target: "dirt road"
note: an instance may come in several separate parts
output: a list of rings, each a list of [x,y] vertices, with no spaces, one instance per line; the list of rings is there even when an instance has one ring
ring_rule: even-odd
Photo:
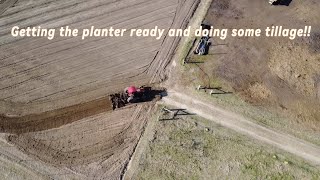
[[[165,104],[187,109],[192,112],[207,119],[211,120],[226,127],[259,140],[277,147],[291,153],[303,158],[308,161],[309,161],[318,166],[320,165],[320,147],[286,134],[283,134],[256,124],[246,119],[240,115],[229,112],[213,105],[209,103],[199,101],[197,97],[192,97],[187,94],[183,94],[173,90],[172,90],[167,93],[171,95],[162,99]]]

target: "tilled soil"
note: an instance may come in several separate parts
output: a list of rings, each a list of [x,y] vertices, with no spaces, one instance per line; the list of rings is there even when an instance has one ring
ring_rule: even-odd
[[[4,12],[9,8],[14,5],[17,1],[18,0],[0,0],[0,15]]]
[[[107,98],[101,98],[96,100],[95,100],[84,103],[50,111],[45,112],[37,114],[30,114],[23,116],[9,117],[11,116],[3,116],[5,115],[0,116],[0,130],[1,132],[18,134],[27,133],[51,129],[60,127],[67,124],[101,113],[111,111],[112,107],[111,101]]]
[[[59,128],[37,132],[18,135],[7,135],[7,141],[16,145],[24,152],[34,157],[34,158],[63,169],[65,167],[81,174],[85,175],[89,178],[113,178],[120,177],[120,174],[123,169],[139,138],[146,121],[146,117],[142,114],[148,112],[148,107],[143,105],[136,108],[132,108],[116,111],[112,113],[102,113],[70,124]]]
[[[180,28],[185,27],[199,2],[190,0],[178,1],[162,0],[158,1],[136,0],[132,1],[124,0],[62,1],[46,0],[18,0],[15,5],[0,15],[0,122],[1,136],[6,137],[1,141],[8,142],[10,146],[0,146],[0,154],[7,158],[1,162],[9,160],[16,169],[23,167],[28,169],[20,172],[30,171],[54,179],[70,178],[85,179],[116,179],[120,178],[145,126],[148,115],[153,106],[153,102],[131,106],[120,110],[110,111],[112,107],[107,97],[110,93],[122,91],[128,85],[142,85],[159,82],[166,78],[166,68],[180,39],[165,36],[161,39],[128,37],[112,38],[88,38],[84,40],[80,38],[65,38],[57,37],[52,40],[44,38],[13,38],[10,34],[11,28],[16,25],[21,27],[40,26],[47,28],[56,28],[68,25],[74,28],[107,28],[111,26],[115,28],[152,28],[156,26],[163,28]]]
[[[39,161],[43,163],[61,170],[61,174],[66,168],[72,172],[69,177],[85,177],[91,179],[118,179],[125,167],[140,137],[146,122],[147,117],[144,113],[148,114],[151,107],[149,103],[135,107],[127,108],[112,112],[106,112],[91,116],[60,127],[41,131],[19,134],[6,134],[6,141],[15,146],[30,157],[30,162],[35,161]],[[51,177],[60,178],[63,177],[56,174],[49,175],[43,170],[38,173]],[[36,168],[31,170],[34,171],[40,171]],[[46,169],[46,165],[41,167]],[[1,150],[6,147],[0,147]]]
[[[188,21],[199,1],[170,1],[166,0],[156,1],[137,0],[133,1],[116,1],[112,0],[106,1],[97,0],[91,1],[28,1],[20,0],[14,6],[3,13],[0,18],[0,48],[1,52],[0,77],[1,84],[0,91],[1,104],[6,107],[13,103],[9,109],[12,112],[17,109],[14,113],[39,110],[39,107],[33,104],[40,104],[42,110],[63,107],[70,104],[76,104],[101,97],[124,88],[129,84],[144,84],[158,82],[165,77],[164,70],[174,51],[179,39],[164,36],[159,41],[152,37],[134,37],[126,36],[122,37],[88,38],[82,41],[80,37],[55,37],[52,41],[45,38],[15,38],[10,35],[12,26],[27,27],[40,26],[44,28],[57,28],[68,25],[72,28],[80,29],[93,27],[100,28],[124,28],[129,30],[135,28],[152,28],[156,26],[167,29],[184,27]]]

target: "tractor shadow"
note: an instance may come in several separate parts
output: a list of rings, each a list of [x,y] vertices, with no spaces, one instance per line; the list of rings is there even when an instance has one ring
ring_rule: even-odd
[[[167,96],[167,92],[166,89],[153,89],[150,87],[144,87],[145,93],[144,93],[145,95],[146,96],[141,99],[141,102],[149,102],[155,100],[159,100],[163,97],[166,97]]]

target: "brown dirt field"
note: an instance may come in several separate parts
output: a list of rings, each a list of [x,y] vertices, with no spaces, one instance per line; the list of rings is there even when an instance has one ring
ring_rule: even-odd
[[[231,90],[239,94],[245,99],[255,105],[269,107],[291,118],[313,130],[319,132],[320,114],[319,84],[320,70],[320,57],[319,40],[320,24],[318,18],[320,15],[319,9],[320,5],[316,0],[293,0],[290,6],[270,6],[267,1],[261,1],[241,0],[235,1],[223,0],[213,2],[205,20],[216,28],[225,28],[229,29],[238,28],[259,28],[263,30],[269,26],[284,26],[284,28],[304,28],[304,26],[312,26],[312,30],[311,37],[297,38],[293,41],[286,37],[276,37],[240,38],[230,37],[230,33],[226,40],[222,40],[218,38],[213,38],[213,43],[206,61],[205,65],[198,65],[213,79],[218,79],[222,84],[226,84],[226,87],[231,86]],[[205,77],[205,83],[207,83],[207,77]]]
[[[47,28],[55,28],[68,25],[74,28],[105,28],[109,27],[130,29],[135,28],[151,28],[157,25],[162,28],[178,28],[186,26],[199,2],[190,0],[174,1],[162,0],[158,1],[136,0],[132,1],[124,0],[63,1],[45,0],[18,0],[13,6],[0,15],[0,126],[1,136],[0,155],[6,158],[0,160],[5,165],[3,169],[17,169],[22,177],[31,174],[57,179],[69,178],[84,179],[120,179],[140,137],[146,123],[154,102],[133,106],[112,112],[110,112],[111,107],[107,98],[110,93],[122,91],[124,87],[132,84],[137,85],[157,83],[166,78],[166,68],[180,39],[165,36],[160,41],[153,38],[134,38],[130,37],[112,38],[88,38],[82,41],[80,37],[76,38],[62,38],[58,37],[50,41],[45,38],[14,38],[9,34],[12,26],[17,25],[22,27],[33,26],[41,26]]]
[[[7,141],[16,145],[20,150],[36,159],[62,169],[68,168],[89,178],[99,178],[106,179],[120,177],[121,173],[125,166],[141,134],[143,128],[146,122],[146,118],[144,114],[148,112],[148,106],[140,106],[137,108],[133,108],[121,110],[110,113],[103,113],[86,118],[61,127],[38,132],[26,133],[19,135],[7,135]]]
[[[10,34],[12,26],[16,25],[21,27],[34,26],[39,26],[47,28],[56,28],[67,25],[80,29],[92,27],[103,28],[109,27],[130,29],[135,28],[151,28],[155,26],[168,29],[181,27],[185,26],[197,5],[198,1],[169,1],[165,0],[157,1],[136,0],[132,1],[76,1],[28,1],[20,0],[14,6],[3,13],[0,18],[1,26],[0,48],[1,52],[0,79],[1,83],[0,92],[0,98],[4,107],[8,107],[13,103],[10,108],[1,111],[11,111],[11,113],[25,113],[24,111],[36,111],[40,108],[48,110],[87,101],[101,97],[124,88],[129,84],[143,84],[157,82],[165,77],[163,71],[171,57],[179,38],[169,38],[165,36],[160,40],[150,37],[144,38],[128,37],[88,38],[82,41],[80,37],[74,38],[57,37],[50,41],[45,38],[13,38]]]
[[[52,111],[47,111],[43,113],[37,114],[30,114],[23,116],[10,117],[6,116],[0,116],[0,132],[10,133],[17,134],[28,133],[45,130],[61,127],[62,126],[73,122],[79,120],[101,113],[105,112],[112,111],[112,106],[111,102],[108,97],[106,98],[102,98],[95,100],[76,105],[71,106],[60,109],[56,109]]]
[[[14,5],[17,1],[18,0],[0,0],[0,15],[4,12],[9,8]]]
[[[19,170],[19,166],[27,166],[28,171],[52,178],[61,179],[67,174],[69,178],[84,179],[119,179],[139,139],[147,121],[147,116],[144,114],[149,114],[153,105],[147,103],[134,107],[117,110],[113,112],[103,112],[68,124],[60,127],[34,132],[19,134],[3,134],[3,141],[10,144],[11,151],[7,152],[7,145],[0,144],[0,155],[7,157],[17,159],[13,166]],[[17,148],[16,152],[12,152],[12,148]],[[40,167],[36,166],[38,162],[42,165]],[[56,170],[50,172],[51,167]]]

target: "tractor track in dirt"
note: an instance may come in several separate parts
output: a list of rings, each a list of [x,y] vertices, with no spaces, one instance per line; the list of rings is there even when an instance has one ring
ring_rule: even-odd
[[[105,112],[112,111],[112,106],[111,102],[108,97],[106,98],[102,98],[88,102],[50,111],[43,112],[39,114],[30,114],[23,116],[15,116],[9,117],[11,116],[0,115],[0,132],[5,133],[18,134],[29,133],[33,132],[46,130],[60,127],[62,126],[76,121],[82,119],[101,113]]]
[[[3,13],[9,8],[15,4],[18,0],[1,0],[0,3],[0,17],[2,13]]]

